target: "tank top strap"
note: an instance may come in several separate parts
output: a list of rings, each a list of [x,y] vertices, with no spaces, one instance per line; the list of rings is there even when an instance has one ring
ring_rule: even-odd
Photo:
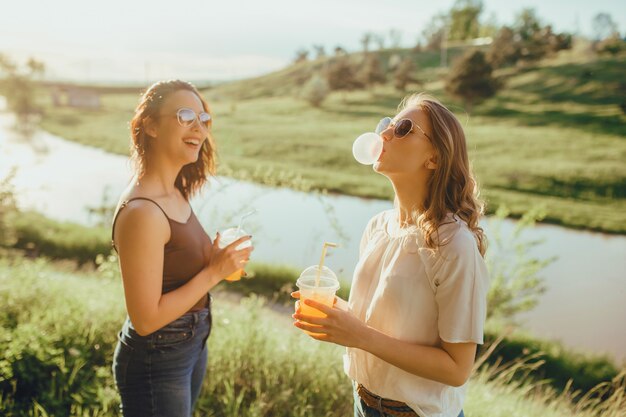
[[[131,201],[140,200],[145,200],[151,202],[159,208],[169,222],[169,218],[166,213],[160,205],[153,200],[145,197],[136,197],[123,201],[114,216],[111,233],[111,243],[113,248],[117,251],[114,241],[114,231],[117,219],[119,214]]]

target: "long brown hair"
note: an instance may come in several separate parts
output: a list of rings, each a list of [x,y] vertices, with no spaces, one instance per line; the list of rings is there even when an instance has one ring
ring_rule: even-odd
[[[141,178],[145,173],[147,158],[147,153],[154,138],[150,137],[145,130],[146,121],[149,119],[156,120],[165,101],[171,94],[181,90],[191,91],[199,98],[205,111],[210,114],[210,108],[198,91],[191,83],[179,80],[169,80],[167,81],[160,81],[150,86],[142,96],[130,123],[131,133],[131,141],[130,145],[131,159],[135,173]],[[207,140],[202,144],[198,160],[183,167],[175,180],[175,185],[187,200],[199,191],[206,182],[209,176],[215,175],[215,145],[210,130],[207,134]]]
[[[484,212],[484,204],[479,197],[479,188],[471,169],[469,161],[464,131],[459,121],[455,115],[435,98],[423,93],[406,96],[399,106],[399,112],[409,108],[418,108],[425,112],[432,126],[431,141],[436,153],[437,166],[428,182],[427,196],[424,205],[424,211],[414,214],[415,224],[423,231],[426,243],[431,248],[436,248],[443,244],[439,239],[437,232],[439,228],[446,220],[447,213],[451,212],[467,223],[470,230],[474,233],[480,254],[484,256],[487,246],[486,237],[483,230],[479,225],[480,218]]]

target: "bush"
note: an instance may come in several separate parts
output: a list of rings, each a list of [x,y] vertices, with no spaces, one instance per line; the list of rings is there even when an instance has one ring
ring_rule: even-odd
[[[453,96],[461,99],[470,111],[473,105],[481,102],[495,94],[498,88],[498,84],[492,74],[492,67],[487,61],[483,52],[476,50],[470,50],[462,57],[454,65],[446,82],[446,91]]]
[[[112,377],[111,364],[117,334],[124,318],[124,302],[120,283],[97,274],[82,276],[55,270],[41,261],[0,260],[0,296],[6,303],[0,315],[0,345],[3,355],[0,359],[0,414],[4,416],[21,416],[38,407],[44,415],[75,415],[76,411],[114,415],[119,402]],[[209,342],[209,370],[204,382],[204,390],[197,407],[200,415],[241,416],[269,415],[278,417],[347,415],[351,408],[351,387],[341,368],[341,348],[334,345],[321,345],[308,339],[297,329],[276,325],[277,314],[263,307],[263,300],[253,297],[236,306],[217,301],[214,307],[214,330]],[[288,315],[277,319],[289,321]]]
[[[67,222],[58,222],[47,218],[37,212],[25,212],[20,214],[15,219],[13,226],[15,230],[16,238],[15,248],[26,250],[32,256],[43,256],[55,259],[71,259],[77,261],[80,265],[88,263],[94,263],[98,254],[109,254],[112,248],[109,228],[100,227],[89,227]]]
[[[617,55],[621,52],[626,51],[626,42],[617,35],[615,35],[599,42],[596,46],[596,50],[601,54],[609,54],[613,56]]]
[[[0,395],[3,401],[0,405],[1,415],[20,416],[22,411],[30,409],[35,401],[51,415],[73,415],[78,406],[105,411],[115,409],[117,402],[110,367],[117,331],[124,317],[124,306],[120,285],[111,281],[87,279],[83,276],[51,270],[43,261],[25,261],[18,258],[13,260],[0,260],[0,297],[3,301],[3,308],[0,314],[0,351],[4,352],[0,360]]]
[[[393,83],[395,88],[400,91],[405,91],[408,84],[411,83],[421,83],[413,75],[416,71],[415,66],[413,60],[409,57],[405,57],[397,66],[393,72]]]
[[[378,54],[374,53],[366,54],[366,55],[362,62],[361,67],[357,72],[357,77],[362,84],[367,88],[369,88],[377,84],[384,84],[386,81],[386,77]]]
[[[333,58],[328,65],[326,72],[326,77],[330,90],[351,90],[362,87],[364,85],[356,78],[356,69],[350,60],[350,58],[345,56],[340,56]]]
[[[494,319],[502,321],[513,321],[518,313],[531,310],[536,306],[539,297],[545,290],[544,280],[538,274],[554,260],[548,259],[540,261],[534,258],[530,258],[527,254],[532,247],[539,245],[542,241],[525,241],[520,237],[523,230],[533,225],[537,221],[542,219],[544,215],[543,211],[539,209],[527,212],[518,222],[515,230],[510,239],[505,241],[500,232],[501,221],[509,215],[506,207],[500,206],[490,224],[489,246],[486,257],[486,261],[490,276],[490,286],[488,296],[488,319]]]
[[[508,335],[497,347],[488,359],[487,364],[493,365],[513,362],[523,357],[529,358],[526,362],[535,366],[531,379],[538,381],[543,380],[560,392],[570,388],[587,393],[600,384],[609,381],[618,376],[618,370],[612,360],[605,356],[581,354],[566,348],[559,342],[538,339],[526,333],[518,331]],[[485,344],[481,348],[481,352],[486,350],[501,335],[505,333],[504,326],[492,323],[485,331]]]
[[[14,195],[14,188],[12,184],[12,180],[15,173],[13,170],[7,177],[0,180],[0,246],[12,246],[15,242],[15,229],[13,225],[18,212]]]
[[[329,93],[330,89],[328,83],[324,78],[317,74],[314,74],[311,78],[305,85],[301,93],[301,96],[314,107],[319,107],[325,99]]]
[[[105,273],[77,274],[59,269],[42,261],[18,259],[0,259],[0,296],[4,302],[0,317],[0,414],[9,417],[29,415],[46,416],[52,415],[115,416],[119,401],[110,370],[116,335],[124,318],[123,289],[117,277],[112,279]],[[289,316],[266,308],[263,301],[254,296],[243,300],[239,305],[226,302],[218,296],[214,305],[214,328],[209,343],[209,367],[197,408],[197,415],[233,417],[248,416],[345,416],[351,413],[351,386],[341,367],[342,348],[331,344],[321,344],[311,340],[289,324]],[[510,371],[489,371],[493,366],[484,366],[471,383],[467,412],[496,416],[495,411],[515,405],[515,411],[502,415],[597,416],[624,416],[606,409],[623,409],[624,395],[620,396],[619,380],[606,404],[595,405],[589,414],[566,411],[574,406],[568,396],[549,391],[551,396],[545,395],[537,378],[545,376],[552,378],[563,368],[577,379],[589,369],[596,380],[614,375],[608,363],[579,356],[564,356],[564,351],[555,350],[554,345],[517,335],[499,345],[491,361],[500,364],[495,356],[511,357],[512,367],[527,376],[517,385]],[[544,374],[536,365],[525,365],[534,351],[547,352]],[[494,327],[486,332],[486,340],[492,340],[504,331]],[[493,396],[493,392],[506,392],[508,399]],[[544,414],[546,408],[562,412]]]

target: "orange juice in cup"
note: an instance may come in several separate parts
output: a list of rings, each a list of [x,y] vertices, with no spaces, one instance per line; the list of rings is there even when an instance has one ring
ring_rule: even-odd
[[[318,265],[314,265],[304,270],[296,282],[300,292],[300,301],[299,305],[301,314],[319,317],[326,317],[325,314],[313,307],[304,304],[304,299],[310,299],[331,307],[334,305],[335,292],[340,288],[339,282],[334,272],[324,265],[320,271]]]
[[[247,233],[242,229],[238,227],[234,227],[227,229],[220,233],[220,248],[224,248],[238,239],[247,235]],[[243,272],[243,268],[233,273],[224,279],[230,281],[236,281],[240,280]],[[251,246],[251,241],[247,240],[239,245],[236,249],[240,250]]]
[[[329,268],[323,265],[324,263],[327,247],[336,247],[336,244],[326,242],[324,245],[319,265],[315,265],[307,268],[302,272],[296,283],[300,291],[299,312],[304,315],[318,317],[326,317],[326,314],[315,308],[304,303],[305,300],[310,299],[330,307],[334,306],[335,295],[340,286],[336,274]],[[304,331],[309,334],[312,333]]]

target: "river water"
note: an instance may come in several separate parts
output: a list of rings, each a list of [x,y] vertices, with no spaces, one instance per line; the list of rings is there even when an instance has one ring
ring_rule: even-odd
[[[340,244],[339,248],[329,250],[327,265],[336,271],[344,281],[349,281],[358,257],[358,246],[363,228],[374,214],[392,207],[391,202],[336,195],[326,195],[276,188],[219,177],[212,180],[200,196],[191,201],[195,212],[209,234],[236,224],[241,215],[253,209],[258,211],[246,221],[245,229],[254,236],[254,260],[284,264],[302,268],[318,262],[323,241],[332,241]],[[542,240],[528,254],[539,259],[557,258],[540,273],[545,279],[547,290],[540,298],[536,308],[519,316],[523,326],[538,336],[563,341],[566,345],[588,351],[606,353],[620,361],[626,360],[626,327],[623,323],[626,313],[626,237],[574,230],[550,225],[539,225],[523,232],[521,240]],[[21,207],[35,209],[54,219],[71,221],[89,225],[97,221],[86,208],[114,202],[131,177],[127,158],[71,142],[42,131],[27,139],[12,130],[13,117],[6,113],[0,113],[0,178],[4,177],[14,166],[17,170],[13,182],[17,191],[18,202]],[[482,222],[489,235],[498,226],[505,239],[513,234],[517,222],[508,219],[498,223],[491,218]]]

